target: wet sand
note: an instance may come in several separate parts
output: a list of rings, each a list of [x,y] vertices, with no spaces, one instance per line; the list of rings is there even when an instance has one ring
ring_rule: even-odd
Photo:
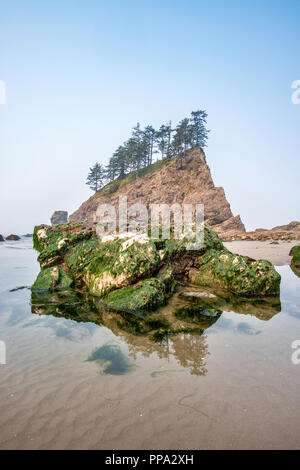
[[[285,241],[278,241],[278,244],[273,244],[269,241],[258,241],[238,240],[231,242],[224,242],[224,244],[231,252],[250,257],[256,259],[265,259],[269,261],[276,266],[281,266],[285,265],[290,264],[291,258],[289,255],[291,248],[296,245],[300,245],[300,241],[298,240],[293,241],[289,242]]]
[[[299,280],[287,265],[278,269],[282,276],[281,311],[268,320],[261,320],[252,315],[224,312],[216,323],[202,334],[181,334],[165,343],[150,346],[142,335],[135,336],[120,329],[112,329],[89,322],[84,323],[50,315],[32,314],[30,308],[30,291],[25,289],[9,293],[12,288],[31,284],[39,270],[35,255],[24,241],[24,245],[11,243],[0,250],[3,269],[0,275],[0,339],[7,343],[7,365],[0,365],[0,449],[285,449],[300,449],[300,409],[300,365],[293,365],[291,358],[293,341],[299,338],[300,313]],[[123,374],[115,375],[104,373],[104,365],[88,359],[95,349],[109,343],[115,343],[134,367]],[[251,255],[262,242],[237,242]],[[282,248],[277,245],[268,245],[263,254],[275,252]],[[285,254],[292,245],[285,243]]]

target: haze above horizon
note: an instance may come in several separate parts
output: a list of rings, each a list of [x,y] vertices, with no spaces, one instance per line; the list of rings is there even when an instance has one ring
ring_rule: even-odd
[[[208,126],[211,130],[206,151],[207,159],[216,186],[223,186],[234,215],[240,214],[247,230],[263,227],[268,228],[299,219],[299,140],[300,106],[292,103],[292,82],[300,78],[299,55],[300,33],[300,2],[296,0],[280,1],[202,1],[190,0],[140,1],[132,0],[55,2],[19,1],[2,3],[0,21],[0,78],[6,85],[6,104],[0,104],[1,204],[0,234],[32,232],[34,224],[48,223],[54,210],[75,211],[92,193],[85,184],[88,169],[96,162],[107,164],[114,150],[128,138],[132,127],[139,121],[143,127],[149,124],[156,128],[170,120],[174,123],[189,115],[192,110],[205,109],[208,114]]]

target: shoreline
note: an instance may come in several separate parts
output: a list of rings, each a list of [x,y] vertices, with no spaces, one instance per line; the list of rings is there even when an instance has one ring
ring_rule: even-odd
[[[298,240],[287,241],[279,240],[277,245],[272,243],[271,244],[271,240],[237,240],[233,241],[229,241],[223,242],[224,246],[233,253],[237,253],[237,254],[250,257],[256,259],[264,259],[270,261],[273,265],[277,266],[290,265],[292,257],[288,255],[292,247],[296,245],[300,245],[300,241]]]

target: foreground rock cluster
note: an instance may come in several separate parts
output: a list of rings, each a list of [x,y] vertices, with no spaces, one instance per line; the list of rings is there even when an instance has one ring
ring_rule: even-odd
[[[56,291],[74,288],[98,297],[102,305],[116,310],[133,312],[152,310],[166,303],[178,284],[191,284],[214,289],[245,297],[260,297],[278,295],[280,286],[280,277],[270,262],[263,260],[256,261],[252,259],[233,254],[226,249],[217,234],[205,226],[204,245],[200,250],[188,250],[186,240],[152,240],[144,234],[125,233],[115,236],[106,236],[100,240],[96,235],[94,225],[85,225],[81,223],[70,223],[51,227],[43,225],[34,228],[34,246],[40,253],[38,259],[41,267],[41,271],[32,287],[32,291]]]

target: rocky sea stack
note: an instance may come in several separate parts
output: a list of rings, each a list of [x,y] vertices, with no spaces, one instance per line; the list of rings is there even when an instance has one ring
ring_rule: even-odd
[[[51,223],[52,225],[56,225],[63,224],[68,222],[68,212],[66,211],[55,211],[51,217]]]
[[[96,212],[98,205],[108,203],[114,206],[118,213],[119,196],[127,196],[129,206],[138,202],[149,208],[150,204],[204,204],[204,215],[206,225],[219,232],[232,230],[244,233],[245,229],[239,215],[234,217],[222,187],[215,187],[204,152],[198,147],[188,151],[183,163],[182,169],[180,169],[180,156],[169,160],[163,159],[138,171],[134,171],[128,174],[123,179],[118,178],[105,186],[80,206],[80,208],[69,217],[69,221],[81,221],[87,224],[96,220]]]
[[[229,293],[234,296],[251,297],[273,296],[279,294],[280,276],[269,261],[256,260],[233,254],[225,248],[219,236],[209,228],[205,227],[203,247],[197,250],[188,250],[186,239],[152,240],[145,234],[126,233],[99,239],[96,234],[95,225],[85,225],[81,223],[69,223],[53,227],[42,225],[34,228],[34,246],[40,253],[38,258],[41,268],[40,274],[32,287],[33,291],[53,291],[71,288],[83,290],[94,296],[99,297],[103,305],[117,310],[130,312],[151,310],[166,303],[178,284],[201,286]]]

